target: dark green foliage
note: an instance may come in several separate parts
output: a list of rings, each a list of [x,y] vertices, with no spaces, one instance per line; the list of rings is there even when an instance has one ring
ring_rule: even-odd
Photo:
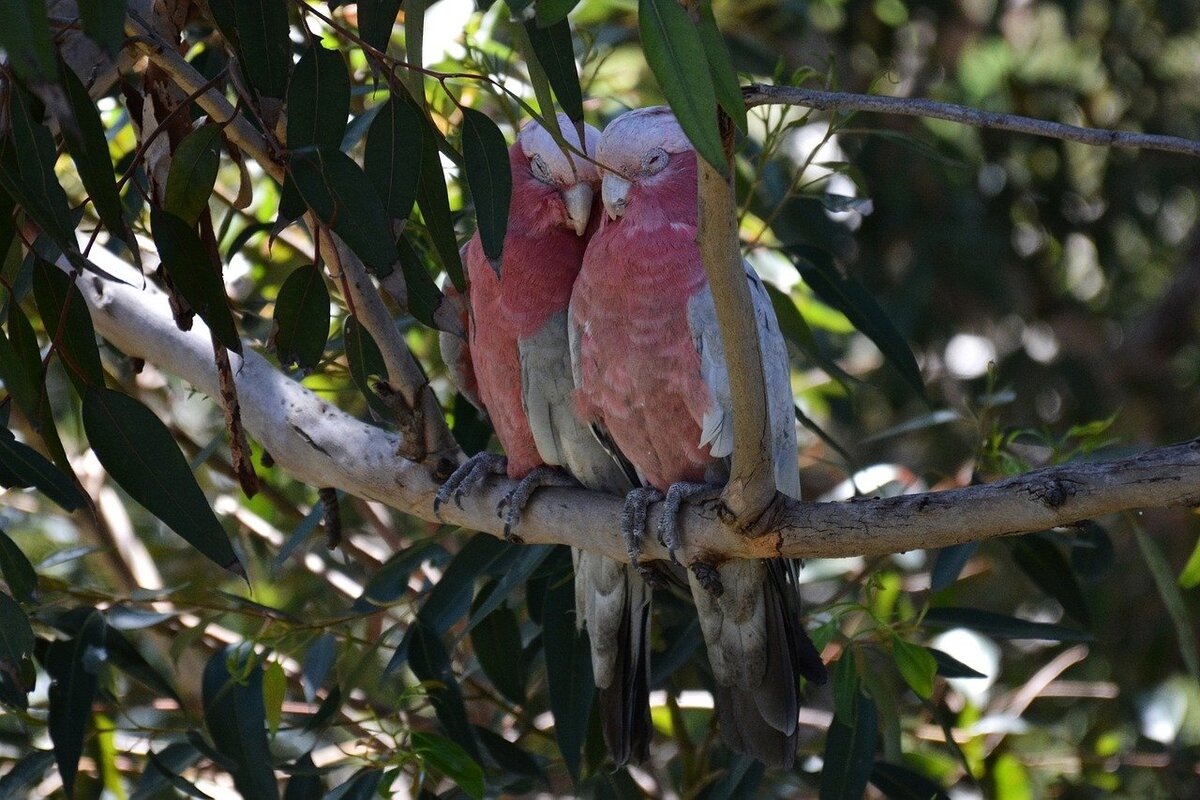
[[[296,364],[301,370],[310,371],[317,367],[324,353],[330,325],[330,297],[321,270],[313,265],[305,265],[293,271],[281,286],[275,305],[274,324],[274,343],[276,354],[283,365]]]

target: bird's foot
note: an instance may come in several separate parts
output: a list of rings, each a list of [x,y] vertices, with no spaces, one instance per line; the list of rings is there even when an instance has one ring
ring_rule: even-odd
[[[627,494],[621,516],[621,532],[632,565],[646,580],[649,569],[639,564],[643,541],[645,536],[648,511],[650,505],[663,500],[664,496],[660,491],[651,487],[640,487],[634,489]]]
[[[511,531],[517,524],[534,491],[544,487],[577,487],[581,484],[560,468],[543,465],[533,469],[519,481],[517,486],[501,503],[497,510],[499,514],[507,506],[505,513],[504,537],[508,541],[521,541]]]
[[[490,475],[506,475],[507,459],[503,456],[482,452],[471,457],[457,468],[441,486],[435,496],[433,506],[434,513],[437,515],[442,505],[452,499],[461,508],[461,500],[464,494],[475,489]]]
[[[671,485],[666,493],[664,506],[658,522],[657,537],[660,544],[667,548],[671,561],[678,564],[675,553],[681,546],[679,527],[679,513],[683,503],[697,498],[708,499],[719,495],[723,487],[701,483],[677,482]]]
[[[696,561],[691,566],[692,571],[702,588],[715,598],[721,597],[724,590],[718,569],[712,565],[701,561]]]

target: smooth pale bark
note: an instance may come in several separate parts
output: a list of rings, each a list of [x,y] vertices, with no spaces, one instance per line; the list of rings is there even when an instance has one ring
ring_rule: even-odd
[[[1130,509],[1200,505],[1200,441],[1151,449],[1135,457],[1049,468],[987,485],[891,498],[819,503],[782,499],[772,505],[760,536],[744,537],[723,526],[713,508],[688,506],[682,518],[686,557],[835,557],[878,554],[943,546],[1048,528]],[[400,457],[400,438],[349,416],[277,370],[247,345],[245,360],[234,365],[244,422],[251,436],[260,441],[281,469],[314,486],[333,486],[433,522],[432,501],[438,485],[429,467]],[[218,390],[208,333],[199,319],[188,333],[177,330],[163,295],[130,266],[99,247],[92,253],[99,266],[130,284],[113,284],[88,273],[78,280],[98,332],[122,351],[171,372],[212,397]],[[528,543],[565,543],[623,561],[628,559],[618,533],[621,498],[580,490],[546,489],[536,494],[516,532]],[[461,510],[452,503],[443,508],[443,521],[501,536],[504,522],[495,509],[514,485],[508,480],[494,480],[464,499]],[[647,557],[666,557],[664,549],[648,538]],[[651,530],[658,520],[652,512]]]

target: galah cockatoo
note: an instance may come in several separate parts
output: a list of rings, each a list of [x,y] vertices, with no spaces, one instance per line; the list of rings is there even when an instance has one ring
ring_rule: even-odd
[[[568,475],[589,489],[624,495],[635,485],[633,472],[613,459],[577,415],[567,333],[567,311],[572,287],[580,268],[593,215],[593,197],[600,177],[593,163],[566,154],[543,127],[533,122],[524,126],[510,152],[513,189],[502,262],[496,271],[485,255],[477,233],[463,249],[469,285],[465,339],[442,333],[442,355],[460,391],[489,416],[508,458],[482,453],[469,460],[453,474],[438,493],[437,506],[478,484],[489,474],[505,474],[521,482],[507,501],[506,534],[516,521],[531,492],[539,486],[563,484]],[[589,630],[594,678],[599,694],[602,725],[607,744],[616,765],[645,758],[651,728],[648,700],[649,661],[648,628],[650,589],[635,570],[622,562],[575,550],[577,624]],[[575,128],[566,115],[559,115],[560,131],[577,148],[581,148]],[[586,152],[593,155],[599,131],[586,125]],[[448,291],[449,300],[462,303],[462,297]]]
[[[733,444],[732,405],[722,343],[711,293],[697,243],[697,155],[669,108],[659,107],[629,111],[609,124],[600,138],[596,158],[603,168],[602,197],[607,215],[590,241],[570,304],[571,348],[580,414],[634,466],[643,485],[629,494],[625,515],[631,559],[636,560],[648,504],[666,497],[658,536],[672,551],[679,545],[676,524],[681,502],[726,481]],[[827,672],[800,621],[795,562],[780,560],[731,560],[714,567],[724,591],[717,595],[715,582],[688,575],[716,684],[715,703],[724,739],[730,747],[772,765],[790,767],[794,757],[798,718],[798,674],[823,684]],[[764,285],[746,264],[762,350],[777,487],[786,495],[800,497],[793,401],[786,346]]]

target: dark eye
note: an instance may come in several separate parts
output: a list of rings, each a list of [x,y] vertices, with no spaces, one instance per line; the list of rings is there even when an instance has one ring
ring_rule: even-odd
[[[643,168],[646,173],[653,174],[662,170],[666,165],[668,161],[668,156],[666,152],[660,148],[654,148],[645,157],[643,161]]]
[[[531,171],[535,178],[542,182],[553,185],[554,181],[550,169],[541,155],[534,155],[531,161]]]

